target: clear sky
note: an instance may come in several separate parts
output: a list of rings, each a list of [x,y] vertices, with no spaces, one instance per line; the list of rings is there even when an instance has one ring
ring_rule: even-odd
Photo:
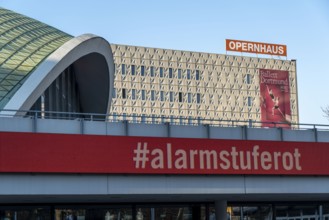
[[[328,120],[324,117],[321,108],[329,105],[329,0],[278,0],[274,1],[258,0],[164,0],[68,0],[0,0],[0,6],[36,19],[70,34],[76,36],[86,33],[92,33],[103,37],[111,43],[182,50],[196,51],[225,54],[225,39],[234,39],[283,44],[287,45],[288,59],[297,59],[297,64],[299,111],[301,123],[324,124],[329,124]],[[247,56],[256,56],[252,54],[243,54]]]

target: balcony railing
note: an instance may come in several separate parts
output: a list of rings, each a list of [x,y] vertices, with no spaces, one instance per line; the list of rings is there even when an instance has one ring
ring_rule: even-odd
[[[86,113],[61,112],[49,111],[35,111],[31,110],[27,111],[21,111],[4,109],[0,111],[0,117],[16,117],[40,119],[74,120],[89,121],[119,122],[132,123],[157,124],[165,124],[176,125],[193,126],[206,125],[216,127],[239,127],[243,126],[251,128],[280,128],[296,130],[306,130],[312,129],[329,131],[329,124],[319,124],[297,123],[270,122],[266,122],[251,120],[230,120],[198,118],[177,116],[152,116],[133,114],[108,114]],[[17,113],[13,116],[14,111]]]

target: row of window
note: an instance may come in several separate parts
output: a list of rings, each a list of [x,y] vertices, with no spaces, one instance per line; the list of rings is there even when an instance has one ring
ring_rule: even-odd
[[[136,67],[136,65],[130,65],[130,73],[132,76],[140,74],[140,76],[150,75],[148,76],[153,77],[159,76],[161,78],[165,77],[166,74],[168,74],[168,78],[175,78],[173,77],[180,79],[187,79],[192,80],[190,79],[200,80],[200,70],[196,70],[186,69],[187,70],[179,69],[167,68],[161,67],[157,68],[153,66],[147,68],[144,66]],[[126,64],[121,64],[121,73],[122,75],[126,75],[128,71],[127,72],[127,68]]]
[[[200,70],[196,70],[186,69],[187,70],[179,69],[167,68],[161,67],[157,68],[153,66],[152,66],[148,68],[148,73],[147,73],[146,69],[147,69],[144,65],[138,67],[135,65],[130,65],[130,74],[133,76],[140,74],[140,76],[144,76],[148,74],[151,78],[152,77],[159,76],[160,78],[164,78],[167,70],[168,76],[168,78],[172,78],[185,79],[192,80],[190,79],[200,80]],[[245,83],[247,84],[251,84],[252,78],[251,74],[246,74],[245,79]],[[126,75],[127,74],[126,65],[127,64],[121,64],[121,71],[122,75]]]
[[[201,102],[201,94],[199,93],[194,94],[192,93],[174,92],[170,91],[170,92],[161,91],[149,90],[151,91],[142,90],[130,89],[130,90],[123,88],[122,87],[121,94],[121,98],[123,99],[127,99],[129,95],[131,99],[134,100],[138,99],[141,100],[161,101],[165,101],[174,102],[175,100],[179,102],[195,103],[200,104]],[[251,97],[247,97],[247,104],[250,108],[252,105],[253,98]],[[114,99],[115,98],[117,94],[113,94]],[[128,94],[128,92],[129,91],[132,93]]]
[[[195,94],[191,93],[187,93],[185,94],[181,92],[170,92],[160,91],[150,90],[147,95],[147,90],[141,90],[131,89],[131,94],[129,94],[131,99],[134,100],[138,99],[141,100],[148,100],[146,99],[153,101],[159,100],[160,101],[166,101],[173,102],[178,99],[178,102],[183,102],[184,99],[185,101],[189,103],[194,103],[192,102],[199,104],[201,103],[201,94],[199,93]],[[121,98],[124,99],[128,98],[128,89],[123,88],[121,91]],[[146,98],[148,94],[149,98]],[[115,93],[114,96],[115,98]]]

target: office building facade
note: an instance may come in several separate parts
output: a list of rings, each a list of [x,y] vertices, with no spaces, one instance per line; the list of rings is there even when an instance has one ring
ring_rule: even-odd
[[[196,124],[202,120],[209,124],[224,124],[228,121],[237,121],[241,124],[252,121],[259,122],[263,120],[262,115],[263,95],[260,88],[262,79],[260,71],[271,71],[270,75],[276,75],[275,71],[286,71],[289,91],[288,97],[290,101],[289,105],[290,111],[289,116],[276,121],[298,123],[298,108],[296,66],[296,61],[277,59],[206,53],[120,45],[111,44],[115,66],[115,77],[113,99],[110,112],[119,118],[132,121],[148,120],[154,123],[170,122],[180,124]]]

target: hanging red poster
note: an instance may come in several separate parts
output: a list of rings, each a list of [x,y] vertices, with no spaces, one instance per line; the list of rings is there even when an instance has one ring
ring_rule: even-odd
[[[260,83],[260,102],[262,127],[286,127],[290,128],[291,118],[290,96],[289,77],[289,72],[280,70],[259,69]]]

